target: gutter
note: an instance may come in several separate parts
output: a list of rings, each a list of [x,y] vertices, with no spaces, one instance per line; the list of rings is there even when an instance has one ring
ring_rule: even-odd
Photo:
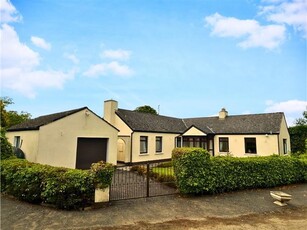
[[[132,164],[132,159],[133,153],[132,155],[133,151],[133,137],[134,131],[132,131],[131,136],[130,151],[130,164]]]

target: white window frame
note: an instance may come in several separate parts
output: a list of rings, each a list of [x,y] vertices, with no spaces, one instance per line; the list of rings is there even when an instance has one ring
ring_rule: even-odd
[[[148,136],[140,136],[140,154],[147,154],[148,152]]]

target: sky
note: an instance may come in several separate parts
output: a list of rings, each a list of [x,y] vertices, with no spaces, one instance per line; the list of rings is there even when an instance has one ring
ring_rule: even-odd
[[[307,37],[307,0],[153,0],[149,1],[135,0],[89,0],[85,1],[73,0],[0,0],[1,30],[1,97],[11,97],[15,103],[7,109],[28,112],[34,117],[87,106],[98,115],[103,115],[103,101],[111,99],[117,100],[120,108],[132,110],[139,106],[148,105],[156,109],[162,115],[181,118],[200,117],[217,115],[221,108],[226,108],[231,115],[277,112],[284,112],[289,126],[293,125],[295,119],[300,118],[307,105],[306,41]]]

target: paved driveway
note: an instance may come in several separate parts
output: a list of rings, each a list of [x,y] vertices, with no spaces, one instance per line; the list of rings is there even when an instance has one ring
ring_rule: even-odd
[[[170,221],[178,221],[178,223],[186,223],[194,220],[207,222],[219,218],[236,218],[241,216],[246,217],[261,214],[265,220],[267,214],[274,213],[285,213],[300,214],[307,225],[307,215],[305,220],[303,216],[307,214],[307,184],[301,184],[276,188],[273,190],[280,190],[291,194],[293,197],[288,206],[282,207],[273,204],[272,199],[269,194],[270,189],[249,190],[215,195],[195,197],[181,197],[177,195],[129,200],[119,201],[113,202],[108,206],[99,209],[95,209],[84,211],[63,211],[38,205],[34,205],[23,202],[4,196],[1,197],[1,230],[22,229],[101,229],[106,228],[111,229],[116,228],[120,229],[127,225],[139,226],[144,226],[136,229],[148,229],[145,224],[160,223]],[[184,229],[182,224],[180,229]]]

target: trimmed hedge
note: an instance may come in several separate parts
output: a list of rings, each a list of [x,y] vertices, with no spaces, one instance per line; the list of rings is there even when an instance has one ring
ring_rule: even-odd
[[[264,188],[277,186],[306,181],[307,163],[302,160],[292,157],[274,155],[266,157],[250,157],[246,158],[224,157],[210,157],[206,150],[199,148],[178,148],[173,150],[173,161],[174,169],[177,185],[181,193],[187,194],[210,193],[208,194],[237,190],[255,188]]]
[[[1,191],[14,196],[19,199],[33,203],[42,203],[42,202],[54,205],[59,208],[64,209],[76,209],[83,208],[90,205],[94,202],[94,195],[95,187],[98,183],[100,187],[106,187],[111,184],[112,174],[113,176],[114,168],[110,163],[99,162],[92,165],[95,170],[83,170],[55,167],[33,163],[20,159],[9,159],[1,161]]]

